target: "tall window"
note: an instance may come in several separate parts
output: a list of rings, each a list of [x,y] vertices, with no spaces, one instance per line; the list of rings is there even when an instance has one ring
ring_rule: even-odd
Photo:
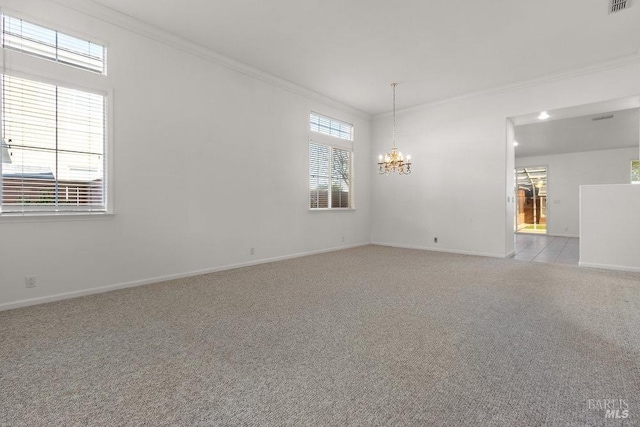
[[[636,184],[640,184],[640,160],[635,160],[631,162],[631,183]]]
[[[352,153],[353,125],[314,113],[310,115],[310,126],[311,136],[309,145],[310,209],[343,209],[352,207],[352,174],[353,170]]]
[[[106,96],[98,91],[85,91],[24,76],[13,72],[1,75],[2,125],[2,161],[0,165],[1,202],[0,209],[1,213],[102,212],[107,211],[105,159],[106,154]],[[104,68],[104,48],[94,44],[8,16],[3,16],[2,45],[4,49],[17,50],[30,55],[53,60],[94,72],[102,72]],[[57,81],[61,76],[55,75]]]

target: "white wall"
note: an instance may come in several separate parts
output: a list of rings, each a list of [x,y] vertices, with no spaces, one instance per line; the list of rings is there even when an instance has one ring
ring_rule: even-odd
[[[413,173],[409,176],[378,176],[372,171],[372,241],[383,244],[496,256],[507,256],[513,252],[512,197],[514,193],[512,176],[514,151],[506,129],[506,118],[546,110],[551,110],[640,94],[640,56],[624,64],[611,64],[600,69],[571,74],[534,85],[522,85],[516,88],[439,104],[424,106],[398,112],[397,118],[397,144],[403,153],[412,155]],[[375,155],[389,150],[391,144],[390,133],[391,118],[387,115],[374,118],[371,162],[375,162]],[[433,237],[438,237],[438,243],[433,242]],[[400,100],[402,91],[398,90]]]
[[[580,233],[579,224],[580,220],[579,209],[580,204],[579,189],[580,185],[595,184],[628,184],[630,180],[630,166],[631,160],[636,160],[639,155],[639,148],[628,148],[605,150],[516,158],[516,167],[535,166],[548,166],[547,189],[547,234],[554,236],[563,236],[578,237]]]
[[[625,270],[640,272],[640,222],[637,217],[640,210],[640,185],[608,185],[580,186],[581,214],[580,266]]]
[[[1,5],[59,29],[90,36],[108,42],[108,81],[113,90],[115,216],[101,219],[44,219],[33,221],[0,218],[0,309],[43,301],[63,294],[78,295],[90,289],[133,284],[287,256],[368,243],[370,227],[370,124],[367,115],[284,88],[223,66],[211,60],[181,50],[48,1],[4,0]],[[308,212],[308,161],[309,111],[314,110],[355,124],[355,212]],[[26,289],[24,280],[27,275],[37,276],[37,288]]]

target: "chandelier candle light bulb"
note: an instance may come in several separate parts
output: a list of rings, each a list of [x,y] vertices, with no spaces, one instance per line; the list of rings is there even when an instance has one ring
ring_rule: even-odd
[[[397,83],[392,83],[391,85],[393,89],[393,111],[392,134],[392,139],[393,145],[391,152],[384,155],[379,155],[378,160],[378,173],[388,175],[392,172],[396,172],[399,174],[411,174],[411,157],[408,155],[405,160],[401,152],[398,152],[395,144],[396,134],[395,123],[396,125],[396,107],[395,96]]]

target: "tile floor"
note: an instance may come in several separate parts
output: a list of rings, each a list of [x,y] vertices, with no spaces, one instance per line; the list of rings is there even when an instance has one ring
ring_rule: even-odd
[[[515,233],[515,250],[516,254],[514,259],[528,261],[551,263],[571,265],[578,266],[579,258],[579,238],[557,237],[542,235]]]

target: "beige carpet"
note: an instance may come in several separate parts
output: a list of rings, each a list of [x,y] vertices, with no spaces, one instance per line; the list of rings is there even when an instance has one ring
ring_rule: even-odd
[[[640,426],[640,274],[601,271],[565,266],[371,246],[367,246],[4,312],[0,313],[0,426],[30,426],[389,425],[466,426]],[[605,419],[606,404],[623,416],[626,404],[627,418]]]

